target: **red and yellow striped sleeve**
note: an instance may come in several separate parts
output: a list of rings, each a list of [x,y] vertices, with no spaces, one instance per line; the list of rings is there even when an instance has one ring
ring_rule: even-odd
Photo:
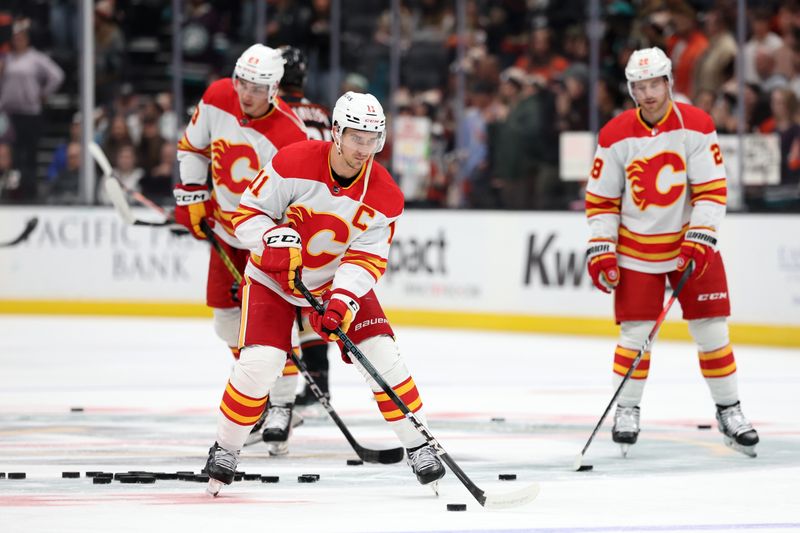
[[[726,179],[722,178],[704,183],[696,184],[691,184],[691,204],[694,205],[698,202],[705,201],[725,205],[727,200],[727,194]]]
[[[587,192],[586,193],[585,207],[587,219],[599,215],[605,214],[620,215],[621,197],[612,198],[608,198]]]
[[[350,249],[342,256],[341,264],[349,263],[360,267],[365,270],[377,281],[385,272],[387,265],[387,260],[377,255],[363,251]]]

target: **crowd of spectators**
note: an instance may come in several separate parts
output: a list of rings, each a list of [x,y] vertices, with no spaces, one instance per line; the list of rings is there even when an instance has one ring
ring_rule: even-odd
[[[169,43],[171,3],[154,0],[98,0],[95,5],[95,59],[97,107],[94,117],[98,141],[127,185],[169,202],[169,185],[174,178],[175,142],[192,106],[209,82],[229,74],[234,60],[255,38],[256,2],[267,1],[266,43],[272,46],[288,44],[304,49],[309,59],[308,98],[331,106],[329,86],[337,79],[340,88],[371,92],[398,115],[392,118],[412,117],[425,124],[426,168],[413,187],[404,187],[410,206],[498,209],[581,209],[581,183],[560,179],[559,135],[590,128],[589,94],[596,92],[599,126],[633,104],[627,92],[623,69],[633,49],[661,46],[673,60],[676,98],[697,105],[710,113],[720,133],[777,133],[780,145],[780,184],[745,188],[749,209],[800,209],[800,0],[748,2],[746,44],[740,49],[735,36],[736,2],[732,0],[601,0],[600,79],[590,87],[588,5],[584,0],[466,0],[465,57],[457,62],[456,0],[403,0],[398,21],[393,19],[388,2],[342,0],[340,72],[332,72],[330,60],[330,0],[184,0],[182,43],[185,109],[174,110],[169,90],[147,92],[130,67],[131,42],[147,34]],[[52,155],[46,175],[30,176],[29,143],[17,111],[5,105],[8,67],[18,53],[15,42],[21,12],[42,37],[30,47],[54,65],[52,77],[40,79],[37,101],[46,116],[48,98],[61,82],[56,71],[77,43],[75,2],[17,1],[17,12],[0,13],[0,201],[18,201],[32,198],[21,184],[37,183],[35,200],[48,203],[77,202],[80,115],[74,116],[72,127]],[[400,89],[390,95],[390,53],[395,46],[401,55]],[[737,59],[743,57],[745,90],[743,105],[744,124],[739,125]],[[457,77],[462,72],[466,79],[464,112],[458,121]],[[398,161],[391,134],[379,161],[390,167]],[[399,181],[413,179],[398,166],[393,173]],[[399,28],[399,41],[392,40],[394,22]]]

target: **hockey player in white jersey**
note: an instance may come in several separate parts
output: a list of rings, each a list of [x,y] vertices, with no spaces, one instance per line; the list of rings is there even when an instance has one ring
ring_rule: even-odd
[[[403,212],[403,196],[386,169],[372,159],[385,143],[385,119],[381,105],[372,95],[348,92],[338,100],[333,113],[332,142],[310,140],[281,149],[244,192],[234,223],[237,236],[250,250],[243,296],[244,307],[240,340],[241,354],[232,371],[219,408],[216,443],[210,448],[206,469],[211,479],[208,490],[212,494],[233,481],[240,450],[282,369],[298,307],[305,308],[310,304],[295,290],[295,280],[301,275],[306,286],[326,303],[325,315],[311,314],[311,325],[326,342],[339,340],[333,332],[340,326],[409,408],[424,423],[421,397],[395,342],[393,332],[372,288],[385,271],[396,220]],[[435,482],[446,473],[439,457],[410,422],[367,373],[357,360],[349,361],[361,372],[373,391],[379,410],[406,449],[412,470],[422,485]]]
[[[185,226],[198,240],[206,237],[200,226],[202,220],[206,221],[239,271],[243,274],[249,251],[236,236],[231,219],[238,207],[240,196],[260,169],[271,160],[280,148],[307,138],[303,125],[287,104],[278,97],[279,83],[284,71],[284,59],[279,51],[257,44],[247,49],[237,61],[232,78],[219,79],[208,87],[199,103],[178,145],[181,181],[175,189],[176,207],[175,220]],[[229,347],[235,359],[239,356],[238,340],[241,306],[234,279],[212,247],[209,265],[206,300],[208,306],[212,308],[215,332]],[[297,374],[296,367],[288,359],[283,372]],[[263,438],[258,431],[256,440]]]
[[[638,106],[614,118],[600,131],[597,150],[586,189],[586,212],[591,233],[587,254],[588,270],[597,289],[614,294],[615,318],[621,329],[614,357],[614,383],[618,387],[661,312],[667,277],[673,287],[692,261],[695,268],[678,298],[690,332],[697,344],[700,369],[715,403],[718,427],[727,445],[753,457],[759,435],[742,413],[739,400],[736,366],[727,324],[730,308],[724,265],[717,247],[719,227],[726,210],[726,174],[712,118],[697,107],[672,101],[672,63],[660,48],[635,50],[625,69],[629,92]],[[624,455],[637,440],[640,429],[640,405],[650,364],[650,353],[646,352],[619,396],[611,438],[622,446]]]

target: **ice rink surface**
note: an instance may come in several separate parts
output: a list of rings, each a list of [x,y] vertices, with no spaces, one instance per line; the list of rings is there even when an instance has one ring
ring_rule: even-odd
[[[595,465],[592,472],[573,473],[571,466],[613,393],[610,370],[615,340],[449,330],[397,328],[399,343],[423,398],[431,431],[474,482],[488,492],[507,492],[538,481],[542,491],[534,503],[513,510],[493,511],[482,509],[451,472],[442,480],[439,497],[417,483],[406,464],[346,466],[356,455],[329,418],[308,418],[294,433],[289,457],[271,458],[263,444],[244,449],[239,471],[281,476],[277,485],[245,480],[224,488],[216,500],[204,495],[205,483],[161,479],[153,485],[93,485],[85,471],[200,471],[214,438],[216,413],[232,360],[214,333],[210,320],[25,317],[0,316],[0,472],[26,472],[27,480],[0,479],[0,533],[185,532],[283,532],[740,531],[800,531],[800,351],[735,345],[743,410],[761,434],[757,459],[749,458],[725,447],[714,423],[714,407],[700,373],[692,344],[657,341],[642,409],[642,434],[625,460],[611,441],[608,420],[583,461]],[[375,449],[398,446],[379,414],[369,391],[355,370],[332,356],[332,404],[361,444]],[[320,474],[317,484],[298,484],[298,474]],[[467,512],[447,512],[446,503],[465,503]],[[81,471],[80,479],[61,479],[63,471]],[[517,474],[516,481],[499,481],[498,474]]]

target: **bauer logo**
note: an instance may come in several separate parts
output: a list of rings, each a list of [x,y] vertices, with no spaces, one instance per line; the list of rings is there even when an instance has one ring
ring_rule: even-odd
[[[523,284],[529,286],[537,283],[545,287],[555,286],[560,287],[567,286],[578,287],[583,284],[590,287],[589,277],[584,275],[585,271],[585,256],[582,250],[571,250],[557,247],[558,234],[554,233],[543,235],[535,233],[529,235],[526,253]]]

